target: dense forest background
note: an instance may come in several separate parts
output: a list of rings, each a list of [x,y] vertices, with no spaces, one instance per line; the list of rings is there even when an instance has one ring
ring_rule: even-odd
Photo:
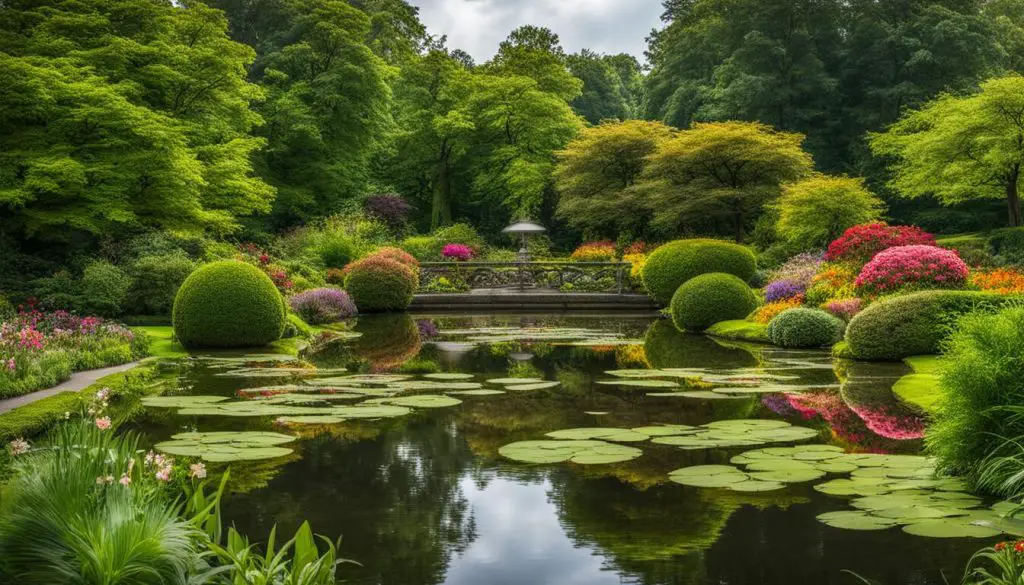
[[[0,0],[0,256],[3,270],[40,274],[56,261],[156,231],[253,242],[329,216],[363,211],[366,200],[384,192],[400,195],[411,207],[411,231],[424,232],[455,222],[469,223],[492,240],[511,219],[528,215],[550,226],[556,245],[570,246],[591,235],[559,213],[558,167],[560,154],[582,130],[605,121],[651,120],[684,130],[701,121],[758,121],[780,131],[803,134],[815,171],[864,178],[868,187],[886,201],[889,219],[947,233],[1005,225],[1005,203],[995,199],[943,207],[932,198],[902,199],[888,189],[887,161],[869,150],[867,135],[895,123],[902,113],[942,94],[974,92],[984,80],[1024,68],[1024,0],[665,0],[662,29],[651,32],[645,65],[629,54],[565,53],[555,32],[535,25],[514,30],[489,61],[479,63],[422,25],[413,6],[402,0],[101,0]],[[678,223],[657,232],[628,235],[667,239],[690,233],[732,236],[732,223]],[[756,217],[738,229],[756,231]]]

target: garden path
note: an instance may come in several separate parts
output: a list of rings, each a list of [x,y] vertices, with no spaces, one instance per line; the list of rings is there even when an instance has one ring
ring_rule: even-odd
[[[0,413],[4,413],[24,405],[33,403],[39,400],[64,392],[76,392],[85,389],[103,377],[133,369],[141,362],[136,361],[130,363],[99,369],[76,372],[66,381],[53,387],[12,398],[0,400]]]

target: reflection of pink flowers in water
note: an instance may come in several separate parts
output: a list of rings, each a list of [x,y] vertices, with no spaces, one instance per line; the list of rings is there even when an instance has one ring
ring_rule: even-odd
[[[829,425],[834,437],[841,441],[852,444],[859,452],[888,453],[887,445],[876,445],[879,438],[843,401],[838,393],[830,392],[807,392],[798,394],[785,394],[767,395],[762,397],[762,404],[780,415],[791,417],[797,415],[806,420],[812,420],[820,416]]]
[[[908,413],[892,413],[886,407],[872,408],[859,405],[851,405],[850,407],[865,423],[868,428],[880,436],[896,440],[911,440],[923,438],[925,427],[924,422],[921,418]]]

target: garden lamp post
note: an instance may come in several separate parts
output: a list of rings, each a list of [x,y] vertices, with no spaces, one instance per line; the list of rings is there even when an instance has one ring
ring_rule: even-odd
[[[521,248],[519,251],[519,262],[525,262],[529,261],[529,255],[527,247],[527,237],[532,234],[537,234],[546,232],[546,228],[527,219],[522,219],[503,229],[503,233],[521,236]]]

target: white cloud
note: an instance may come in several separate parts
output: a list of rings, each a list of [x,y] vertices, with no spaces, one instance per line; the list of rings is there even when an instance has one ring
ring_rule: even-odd
[[[515,28],[528,24],[548,27],[560,36],[563,46],[569,53],[586,48],[602,53],[630,53],[642,61],[646,44],[645,40],[652,28],[660,27],[659,17],[662,12],[661,0],[409,0],[420,9],[420,16],[431,34],[448,36],[448,47],[464,49],[480,63],[492,57],[501,41]]]

